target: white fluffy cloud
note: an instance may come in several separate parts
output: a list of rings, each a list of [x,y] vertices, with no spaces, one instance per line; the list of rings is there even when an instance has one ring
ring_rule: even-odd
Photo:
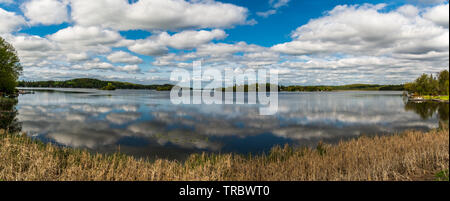
[[[101,53],[106,53],[110,52],[112,47],[117,47],[130,45],[132,41],[127,40],[122,37],[118,32],[112,30],[104,29],[97,27],[90,27],[75,26],[62,29],[55,33],[51,35],[47,36],[50,40],[56,43],[63,49],[69,51],[80,51],[84,52],[89,51]]]
[[[158,36],[158,40],[166,44],[170,47],[172,47],[178,49],[192,49],[198,47],[198,46],[209,42],[215,39],[222,39],[224,38],[228,35],[222,30],[214,29],[216,30],[208,31],[203,31],[205,30],[197,31],[185,31],[175,34],[171,36],[169,34],[165,33],[161,34]]]
[[[292,41],[272,46],[271,50],[284,54],[289,55],[287,61],[283,62],[281,66],[292,70],[291,75],[279,78],[288,82],[324,84],[340,84],[364,82],[381,83],[402,83],[408,81],[422,73],[433,73],[439,71],[448,66],[449,58],[449,40],[448,17],[448,4],[440,5],[423,10],[409,4],[388,12],[380,10],[385,8],[385,4],[373,5],[366,4],[361,6],[356,5],[352,6],[345,5],[336,7],[324,16],[310,21],[292,32]]]
[[[168,49],[166,45],[154,40],[136,40],[135,43],[129,46],[128,49],[134,52],[144,55],[154,56],[163,55],[167,53],[168,53]]]
[[[41,24],[45,25],[60,24],[64,22],[68,21],[68,13],[67,2],[64,0],[32,0],[24,3],[21,8],[25,16],[29,19],[31,24]]]
[[[80,52],[82,53],[68,53],[66,56],[67,60],[70,62],[79,62],[86,61],[90,59],[89,55],[85,52]]]
[[[143,60],[136,56],[134,56],[126,52],[122,51],[117,51],[119,52],[115,52],[107,56],[107,59],[112,62],[114,63],[118,63],[135,64],[139,64],[143,62]]]
[[[118,42],[122,40],[122,36],[118,33],[114,31],[103,29],[96,27],[91,27],[73,26],[75,27],[70,27],[60,30],[54,34],[48,37],[53,40],[64,43],[68,43],[88,45],[96,45],[113,44]]]
[[[140,71],[140,67],[139,69],[138,65],[124,65],[126,66],[121,66],[117,67],[117,70],[126,72],[131,73],[139,73]]]
[[[224,3],[216,2],[212,0],[196,1],[174,0],[141,0],[129,5],[128,0],[97,0],[93,1],[79,0],[71,0],[72,16],[73,20],[79,24],[85,26],[100,26],[107,27],[119,30],[133,30],[137,29],[150,30],[173,30],[189,28],[202,28],[229,27],[238,24],[242,24],[246,23],[247,17],[247,9],[242,7]]]
[[[438,25],[448,28],[449,28],[449,4],[445,4],[447,5],[440,5],[432,8],[427,11],[424,15],[425,18],[430,20],[434,22]]]
[[[1,8],[0,9],[0,34],[3,33],[9,33],[18,30],[18,28],[24,24],[25,24],[25,22],[24,18],[12,12],[7,11]]]
[[[245,42],[239,42],[235,44],[219,43],[212,43],[204,45],[201,46],[197,48],[197,54],[201,56],[219,56],[228,55],[240,52],[253,52],[262,51],[264,48],[260,46],[248,44]]]
[[[134,44],[129,46],[129,49],[134,52],[146,55],[160,55],[164,54],[168,52],[168,47],[179,49],[192,49],[196,48],[201,45],[205,44],[215,39],[224,39],[227,35],[223,30],[215,29],[211,31],[199,30],[201,31],[183,31],[170,36],[167,32],[165,32],[155,35],[143,40],[137,40]]]
[[[40,36],[19,35],[19,36],[12,37],[12,43],[15,48],[19,51],[46,51],[52,49],[52,44],[47,39],[39,37]]]
[[[114,71],[118,71],[130,73],[139,73],[140,69],[138,65],[132,65],[116,66],[110,63],[103,61],[98,58],[94,58],[96,59],[89,60],[85,62],[72,66],[72,69],[83,70],[96,70],[107,71],[105,70]]]
[[[22,64],[26,67],[30,65],[36,65],[47,63],[46,59],[53,59],[55,55],[54,53],[58,50],[57,46],[56,46],[50,41],[48,39],[37,36],[29,35],[21,34],[23,35],[17,35],[8,34],[1,36],[7,41],[13,45],[17,51],[20,58]]]
[[[290,41],[269,47],[265,47],[241,41],[217,42],[229,36],[223,29],[248,22],[246,8],[209,0],[140,0],[130,4],[128,0],[26,0],[21,6],[23,15],[0,8],[0,35],[15,46],[25,69],[23,78],[31,79],[39,78],[46,79],[57,78],[64,79],[83,76],[111,79],[123,79],[131,81],[167,80],[171,67],[190,68],[193,60],[202,60],[204,64],[216,68],[270,68],[279,71],[281,83],[304,84],[344,84],[361,82],[384,83],[400,83],[411,79],[422,73],[436,72],[448,66],[449,54],[449,36],[448,3],[439,5],[429,4],[425,7],[405,5],[395,9],[384,9],[386,5],[347,5],[337,6],[320,17],[312,20],[292,31]],[[35,36],[16,32],[25,25],[34,26],[58,24],[69,21],[70,26],[45,36]],[[121,30],[147,30],[152,34],[149,38],[135,40],[127,39]],[[288,4],[289,0],[269,0],[269,11],[256,14],[265,17],[276,13],[279,9]],[[145,66],[142,55],[151,56],[153,60],[149,66]],[[140,54],[136,56],[127,51],[116,51],[127,47],[130,51]],[[11,3],[3,0],[0,3]],[[147,69],[141,72],[141,67]]]
[[[296,29],[292,34],[293,41],[277,45],[271,48],[274,50],[283,53],[295,55],[326,54],[376,55],[397,54],[426,54],[430,52],[448,52],[449,44],[449,32],[448,28],[437,26],[432,22],[418,15],[416,11],[410,7],[403,7],[387,13],[378,11],[385,6],[381,4],[379,5],[349,6],[339,6],[328,12],[327,16],[312,20],[307,24]],[[415,13],[417,15],[412,17],[410,15]]]

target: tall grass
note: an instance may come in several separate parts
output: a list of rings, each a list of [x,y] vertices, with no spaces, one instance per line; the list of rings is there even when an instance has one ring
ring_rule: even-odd
[[[371,137],[362,137],[334,145],[322,144],[316,148],[308,148],[274,147],[269,154],[254,156],[245,156],[233,154],[193,154],[184,162],[171,161],[162,159],[154,161],[149,161],[119,154],[108,155],[92,154],[86,151],[59,147],[49,144],[44,144],[22,135],[9,134],[0,132],[0,180],[105,180],[110,181],[125,180],[129,181],[144,180],[281,180],[417,180],[435,179],[435,175],[441,171],[449,169],[449,131],[445,130],[435,130],[425,133],[417,131],[410,131],[391,136]]]

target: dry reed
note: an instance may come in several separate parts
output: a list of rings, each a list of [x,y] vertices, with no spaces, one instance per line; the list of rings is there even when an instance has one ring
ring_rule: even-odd
[[[449,131],[445,130],[435,130],[425,133],[417,131],[409,131],[391,136],[369,137],[362,137],[332,145],[322,144],[316,148],[304,148],[276,147],[268,154],[250,157],[233,154],[193,154],[184,162],[171,161],[163,159],[153,161],[149,161],[119,154],[108,155],[98,154],[91,154],[86,151],[60,147],[35,141],[26,136],[0,133],[0,180],[8,181],[15,180],[25,181],[40,180],[53,181],[80,180],[84,181],[99,180],[113,181],[162,180],[168,181],[177,180],[257,180],[293,180],[297,181],[316,180],[423,180],[434,179],[434,175],[441,170],[447,170],[449,166]]]

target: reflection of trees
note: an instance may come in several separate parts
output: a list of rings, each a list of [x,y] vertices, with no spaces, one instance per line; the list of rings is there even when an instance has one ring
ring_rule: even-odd
[[[17,114],[18,114],[17,110],[15,107],[18,103],[17,99],[7,98],[1,98],[0,96],[0,128],[12,133],[21,131],[21,125],[18,120],[17,118]]]
[[[441,104],[443,103],[439,104],[438,111],[438,115],[439,113],[440,120],[444,121],[448,121],[449,119],[449,104]]]
[[[413,111],[418,114],[419,114],[421,118],[426,120],[427,119],[433,116],[433,114],[437,112],[440,120],[443,121],[448,121],[449,117],[449,105],[445,103],[429,102],[416,103],[414,102],[407,102],[405,105],[405,110],[408,111]]]

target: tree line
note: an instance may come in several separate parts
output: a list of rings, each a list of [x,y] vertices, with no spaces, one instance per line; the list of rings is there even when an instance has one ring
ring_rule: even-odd
[[[425,95],[449,95],[449,71],[447,70],[443,70],[436,76],[425,74],[423,74],[419,77],[413,82],[407,83],[405,85],[405,90],[409,92],[410,94],[422,96]]]
[[[304,91],[308,92],[317,91],[327,91],[346,90],[365,90],[386,91],[400,91],[404,90],[404,86],[402,85],[387,85],[367,84],[349,84],[351,85],[331,86],[282,86],[280,87],[280,91]]]
[[[33,87],[56,88],[86,88],[105,89],[109,90],[113,88],[116,89],[145,89],[163,91],[172,89],[173,85],[168,84],[162,85],[144,85],[125,82],[111,81],[104,81],[96,79],[86,78],[78,78],[80,79],[75,79],[63,81],[19,81],[18,84],[19,87]]]

